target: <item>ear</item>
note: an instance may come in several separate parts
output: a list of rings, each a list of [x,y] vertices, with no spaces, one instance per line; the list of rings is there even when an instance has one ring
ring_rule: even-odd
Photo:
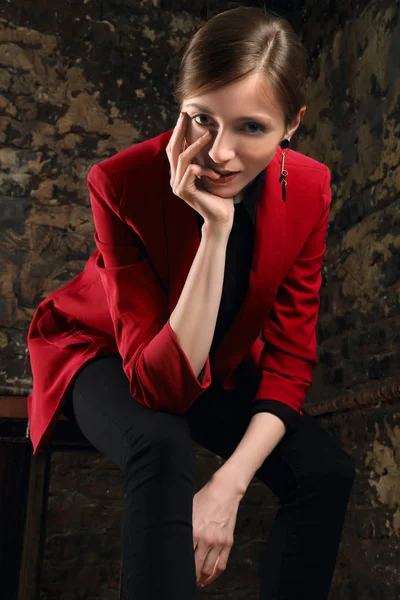
[[[307,107],[304,105],[300,110],[296,118],[286,132],[285,137],[291,138],[299,126],[300,124]]]
[[[305,105],[300,109],[299,114],[300,121],[301,121],[307,109],[307,106]]]

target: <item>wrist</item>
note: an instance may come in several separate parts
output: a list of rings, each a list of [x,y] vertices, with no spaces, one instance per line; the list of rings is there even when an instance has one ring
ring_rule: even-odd
[[[223,466],[214,473],[211,480],[213,484],[217,486],[221,486],[223,489],[230,488],[233,494],[236,494],[240,500],[244,496],[247,490],[248,485],[236,476],[236,475],[226,462]]]
[[[209,220],[205,220],[205,221],[202,227],[202,237],[208,237],[221,238],[225,241],[228,241],[230,234],[232,228],[233,222],[221,222]]]

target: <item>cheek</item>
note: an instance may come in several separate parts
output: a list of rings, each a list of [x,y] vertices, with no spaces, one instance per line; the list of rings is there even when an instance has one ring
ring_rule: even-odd
[[[264,168],[271,160],[275,154],[271,151],[266,151],[265,147],[256,152],[253,151],[242,154],[242,164],[246,165],[246,169],[253,172],[255,171],[257,172]]]
[[[198,137],[200,137],[194,129],[193,127],[193,123],[189,120],[188,120],[185,132],[185,134],[184,138],[186,142],[187,146],[188,146],[194,143]]]
[[[184,137],[184,141],[183,150],[184,150],[195,142],[198,136],[193,135],[193,133],[189,131],[188,130]]]
[[[270,162],[274,156],[276,149],[276,145],[270,142],[265,142],[262,144],[258,145],[251,148],[247,154],[247,158],[254,164],[265,164]]]

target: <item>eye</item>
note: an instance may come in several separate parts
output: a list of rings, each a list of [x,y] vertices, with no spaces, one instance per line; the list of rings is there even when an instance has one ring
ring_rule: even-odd
[[[259,133],[264,133],[267,129],[262,125],[255,122],[248,122],[244,125],[255,125],[258,129],[258,131],[249,132],[251,136],[252,135]],[[192,121],[198,117],[204,117],[208,119],[207,115],[203,114],[198,114],[191,117]],[[195,123],[201,126],[206,126],[210,124],[208,123],[199,123],[198,121],[194,121],[197,122]]]
[[[263,126],[255,122],[249,122],[245,124],[248,125],[255,125],[261,133],[265,132],[266,130],[267,129]],[[257,133],[255,132],[253,131],[253,133]]]
[[[208,118],[207,116],[202,114],[197,114],[199,115],[195,115],[191,117],[192,120],[197,118],[198,117],[204,117]],[[199,121],[194,121],[197,123],[195,124],[202,125],[207,125],[207,122],[206,124],[202,123],[197,122]]]

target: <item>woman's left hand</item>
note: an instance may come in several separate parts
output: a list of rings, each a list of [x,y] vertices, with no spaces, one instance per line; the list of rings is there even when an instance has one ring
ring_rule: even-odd
[[[239,493],[234,485],[230,486],[225,482],[217,481],[212,479],[193,496],[193,537],[197,584],[205,586],[212,582],[225,570],[230,552],[234,539],[234,531],[238,508],[243,495]]]

